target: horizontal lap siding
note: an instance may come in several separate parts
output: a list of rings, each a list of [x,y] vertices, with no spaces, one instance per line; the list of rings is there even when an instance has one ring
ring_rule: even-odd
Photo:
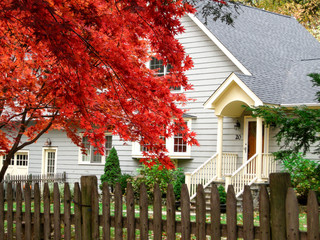
[[[102,173],[103,175],[104,164],[83,164],[79,164],[79,148],[71,142],[64,132],[56,130],[54,130],[44,135],[34,144],[30,145],[28,149],[29,151],[29,174],[40,174],[42,169],[42,150],[45,142],[49,137],[52,142],[52,147],[58,148],[57,153],[57,166],[56,171],[57,173],[66,172],[67,174],[68,181],[72,182],[79,181],[80,175],[95,175],[99,178]],[[139,162],[132,160],[131,153],[131,144],[127,145],[120,141],[118,136],[113,136],[113,146],[117,149],[120,161],[121,168],[124,173],[132,173],[137,166]]]
[[[183,108],[189,109],[188,113],[198,118],[192,120],[192,130],[196,132],[198,141],[200,146],[193,146],[191,152],[192,156],[192,160],[179,160],[179,166],[184,167],[186,171],[190,172],[194,170],[214,154],[216,153],[217,127],[217,119],[213,110],[204,109],[203,105],[205,102],[228,76],[233,72],[239,70],[224,54],[196,25],[190,18],[186,17],[183,20],[183,25],[185,26],[186,32],[179,36],[179,40],[185,48],[186,52],[190,55],[194,63],[194,68],[186,73],[194,89],[186,93],[188,98],[196,99],[196,102],[190,102]],[[235,153],[242,150],[242,140],[235,141],[235,134],[239,134],[239,130],[234,130],[235,119],[224,118],[224,152],[231,152]]]

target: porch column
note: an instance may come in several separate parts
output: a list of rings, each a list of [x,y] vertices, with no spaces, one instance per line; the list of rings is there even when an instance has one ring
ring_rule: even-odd
[[[262,155],[263,133],[263,119],[259,117],[257,117],[257,121],[256,138],[256,147],[257,159],[256,166],[257,180],[258,182],[262,182]]]
[[[217,149],[218,157],[216,166],[216,170],[217,180],[222,180],[222,162],[223,144],[223,116],[219,115],[218,118],[218,124],[217,141]]]

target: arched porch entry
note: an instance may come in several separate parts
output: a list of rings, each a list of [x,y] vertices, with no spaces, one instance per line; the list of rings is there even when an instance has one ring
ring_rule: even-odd
[[[241,186],[255,182],[262,182],[267,180],[270,171],[274,171],[276,169],[271,169],[272,154],[269,154],[269,129],[264,126],[263,119],[258,117],[254,119],[251,115],[251,113],[246,110],[245,106],[256,106],[263,105],[263,103],[233,72],[225,81],[213,94],[206,102],[204,105],[205,108],[214,110],[217,117],[218,126],[217,143],[216,174],[217,180],[226,180],[226,185],[232,184],[239,185],[238,181],[242,181]],[[243,161],[242,166],[231,173],[226,173],[224,170],[224,154],[223,150],[224,120],[227,117],[241,119],[243,124],[243,153],[242,151]],[[242,191],[239,189],[234,189],[237,191]]]

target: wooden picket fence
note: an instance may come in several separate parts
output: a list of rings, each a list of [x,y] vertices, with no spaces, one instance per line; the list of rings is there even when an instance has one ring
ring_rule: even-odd
[[[96,176],[94,180],[86,178],[90,180],[81,179],[81,190],[78,182],[74,184],[74,196],[71,197],[69,184],[65,182],[63,200],[61,200],[58,185],[54,184],[53,200],[50,196],[48,183],[44,184],[43,193],[41,193],[38,183],[34,184],[34,196],[32,200],[30,187],[25,187],[23,200],[20,182],[17,188],[15,205],[13,199],[12,183],[7,184],[7,201],[4,200],[4,185],[0,183],[0,239],[98,239],[136,239],[139,229],[139,239],[145,240],[150,239],[161,240],[165,234],[165,239],[173,240],[177,238],[177,232],[183,240],[190,239],[193,234],[199,240],[209,239],[220,239],[225,236],[229,240],[240,238],[249,239],[271,239],[273,228],[272,221],[270,221],[270,201],[266,186],[261,186],[260,193],[259,207],[260,225],[255,227],[253,222],[254,216],[253,202],[250,188],[246,185],[243,196],[243,225],[237,225],[237,202],[233,187],[229,187],[227,193],[227,224],[220,224],[220,212],[219,195],[217,187],[213,185],[210,199],[211,205],[210,214],[206,214],[205,194],[202,185],[198,185],[196,201],[196,221],[190,221],[190,197],[186,185],[183,185],[181,195],[181,220],[176,220],[176,204],[172,185],[169,184],[166,199],[166,215],[163,219],[161,192],[157,184],[154,189],[153,212],[152,217],[148,212],[149,202],[145,185],[140,185],[139,216],[135,217],[135,200],[132,185],[128,184],[125,196],[123,199],[120,184],[116,185],[114,196],[110,194],[108,185],[104,182],[102,193],[102,214],[99,214],[99,197]],[[286,203],[286,239],[319,239],[319,208],[315,193],[310,190],[307,208],[307,232],[299,232],[299,208],[295,194],[292,188],[288,188]],[[63,203],[64,213],[60,212],[61,203]],[[51,202],[53,202],[53,212],[49,210]],[[72,201],[74,205],[74,212],[70,211]],[[124,203],[126,207],[126,215],[123,211]]]

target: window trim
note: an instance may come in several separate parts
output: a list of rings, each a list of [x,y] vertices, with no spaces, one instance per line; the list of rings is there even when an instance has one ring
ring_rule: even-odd
[[[187,159],[191,158],[191,147],[188,143],[187,146],[186,152],[174,152],[174,136],[171,137],[166,139],[166,148],[168,151],[168,156],[173,159]],[[132,157],[135,158],[143,158],[143,155],[141,151],[140,152],[141,147],[139,143],[137,142],[133,142],[132,145]],[[190,130],[191,130],[192,120],[191,118],[184,118],[185,122],[187,122],[187,125]]]
[[[86,162],[82,161],[82,155],[83,155],[80,147],[77,149],[79,149],[78,154],[78,164],[81,165],[85,165],[98,166],[105,165],[105,157],[106,157],[105,155],[101,155],[101,160],[100,164],[99,162]],[[114,138],[113,140],[113,135],[111,133],[107,133],[106,132],[105,137],[110,136],[112,137],[112,142],[113,144]],[[83,138],[83,134],[80,134],[81,139]],[[90,144],[90,152],[92,146]],[[114,145],[112,144],[111,148],[110,151]]]

